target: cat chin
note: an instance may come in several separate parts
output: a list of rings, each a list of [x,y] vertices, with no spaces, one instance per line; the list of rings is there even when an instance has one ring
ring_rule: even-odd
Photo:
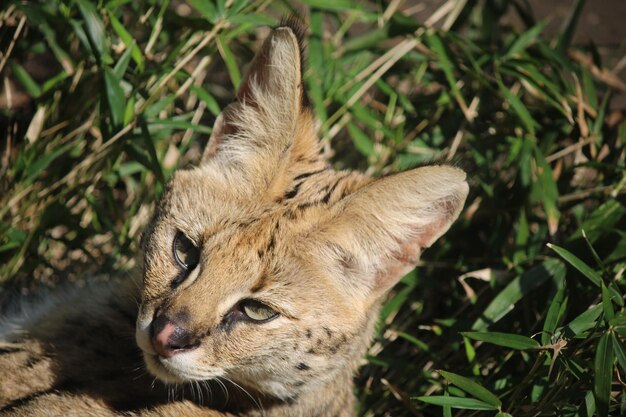
[[[204,370],[200,372],[192,367],[189,359],[185,360],[181,360],[181,358],[175,358],[178,360],[160,358],[156,355],[144,352],[144,360],[148,372],[166,384],[179,384],[194,381],[210,380],[219,377],[224,373],[220,370],[212,370],[208,371]]]

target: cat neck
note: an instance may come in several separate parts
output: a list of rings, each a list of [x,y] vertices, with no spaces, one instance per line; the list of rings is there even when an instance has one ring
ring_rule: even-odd
[[[247,417],[306,417],[310,416],[329,417],[350,417],[354,415],[354,406],[355,402],[352,369],[346,369],[339,372],[323,384],[311,388],[292,398],[285,400],[263,398],[253,399],[254,395],[244,398],[239,393],[238,400],[247,400],[246,411],[237,413],[238,416]]]

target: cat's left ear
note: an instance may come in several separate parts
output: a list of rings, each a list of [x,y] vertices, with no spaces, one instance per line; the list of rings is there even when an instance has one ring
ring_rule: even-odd
[[[216,120],[211,137],[201,160],[201,166],[222,173],[233,181],[241,191],[271,198],[282,194],[289,180],[286,174],[294,162],[301,161],[316,161],[319,157],[320,144],[315,133],[312,113],[303,85],[302,68],[305,54],[304,37],[305,29],[295,17],[284,20],[280,26],[272,31],[254,58],[234,100]]]
[[[347,293],[378,298],[415,267],[423,250],[435,242],[451,225],[461,211],[469,190],[463,170],[448,166],[428,166],[377,179],[332,206],[329,216],[311,232],[311,245],[304,250],[318,257],[323,264],[332,266],[328,272],[333,275]]]

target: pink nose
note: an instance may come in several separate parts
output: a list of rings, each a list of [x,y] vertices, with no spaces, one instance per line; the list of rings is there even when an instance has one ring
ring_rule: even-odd
[[[162,357],[169,358],[177,354],[192,350],[199,346],[199,341],[194,341],[192,335],[186,330],[180,327],[175,323],[168,319],[164,314],[154,319],[152,323],[152,344],[157,354]]]

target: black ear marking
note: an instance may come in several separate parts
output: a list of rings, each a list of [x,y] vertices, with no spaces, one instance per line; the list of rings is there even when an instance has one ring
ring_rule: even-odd
[[[306,88],[304,88],[304,74],[307,62],[307,56],[306,35],[308,27],[303,18],[295,14],[290,14],[282,18],[276,29],[281,28],[289,28],[296,37],[300,53],[300,58],[301,78],[302,82],[301,89],[301,105],[303,109],[307,108],[311,108],[311,105]]]
[[[294,14],[290,14],[282,17],[280,22],[277,28],[286,27],[292,30],[296,37],[300,48],[301,56],[306,56],[306,49],[305,38],[308,27],[304,19],[299,16]]]

